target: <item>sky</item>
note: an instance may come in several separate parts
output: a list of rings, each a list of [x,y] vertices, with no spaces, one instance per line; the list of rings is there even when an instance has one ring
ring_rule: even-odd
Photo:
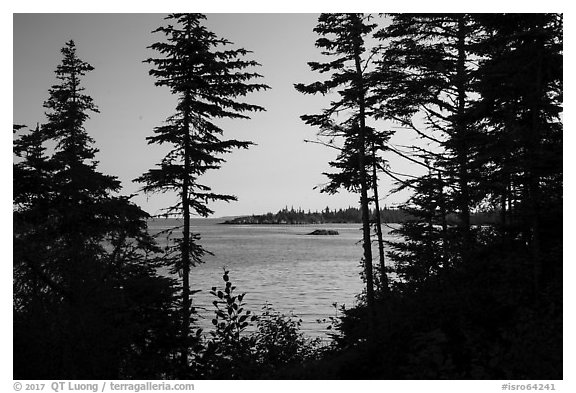
[[[100,111],[84,124],[88,133],[92,136],[98,149],[99,171],[119,177],[123,186],[123,194],[137,194],[133,200],[152,215],[175,202],[175,195],[165,194],[145,195],[138,191],[141,186],[132,181],[160,161],[167,150],[163,146],[147,145],[146,138],[174,112],[175,100],[166,87],[154,87],[154,78],[148,75],[150,66],[142,60],[158,55],[146,47],[164,37],[150,32],[165,23],[163,14],[57,14],[13,14],[13,82],[14,122],[32,127],[45,121],[43,103],[48,97],[48,90],[56,81],[54,71],[61,60],[60,50],[68,40],[74,39],[78,57],[95,68],[82,79],[86,94],[93,98]],[[328,103],[329,97],[303,95],[294,89],[293,84],[313,82],[318,75],[310,70],[306,62],[323,58],[314,44],[318,36],[313,30],[319,14],[278,14],[208,14],[205,24],[209,30],[252,52],[249,57],[262,65],[256,70],[265,77],[260,80],[272,89],[249,95],[246,101],[266,107],[266,112],[251,114],[251,120],[220,121],[226,138],[253,141],[256,145],[247,150],[236,151],[225,156],[226,162],[221,169],[207,173],[201,180],[216,192],[237,195],[238,202],[218,202],[211,204],[215,217],[275,212],[287,206],[312,211],[326,208],[342,208],[358,205],[359,195],[344,192],[334,195],[321,194],[315,187],[327,182],[323,172],[330,171],[328,163],[335,158],[335,150],[304,141],[316,139],[317,129],[305,124],[299,117],[304,114],[320,112]],[[392,185],[388,179],[382,178],[379,194],[384,197],[382,204],[393,205],[406,200],[406,194],[386,196]],[[400,138],[407,143],[413,135]],[[399,161],[395,167],[408,165]]]

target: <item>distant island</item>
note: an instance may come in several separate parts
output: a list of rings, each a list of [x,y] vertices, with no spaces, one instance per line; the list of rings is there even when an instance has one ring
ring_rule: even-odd
[[[328,207],[321,211],[305,211],[301,209],[287,208],[287,207],[274,214],[275,213],[269,213],[262,215],[241,216],[233,219],[224,221],[223,224],[236,225],[264,224],[271,225],[277,224],[282,225],[303,225],[322,224],[361,223],[361,213],[360,209],[351,207],[344,209],[338,209],[330,210]],[[382,221],[389,223],[399,223],[404,222],[410,218],[410,215],[401,209],[389,208],[384,208],[381,212]]]
[[[349,207],[345,209],[338,209],[330,210],[328,207],[321,211],[305,211],[300,208],[296,209],[286,207],[276,213],[268,213],[260,215],[241,216],[225,220],[220,224],[233,225],[305,225],[328,224],[361,224],[361,212],[359,208]],[[380,213],[382,222],[400,224],[413,219],[413,216],[403,209],[398,208],[384,207]],[[471,223],[474,225],[480,225],[489,224],[497,222],[499,213],[496,211],[488,212],[476,212],[471,215]],[[455,225],[458,219],[455,214],[448,214],[446,222],[450,225]],[[370,216],[374,217],[374,211],[370,211]]]

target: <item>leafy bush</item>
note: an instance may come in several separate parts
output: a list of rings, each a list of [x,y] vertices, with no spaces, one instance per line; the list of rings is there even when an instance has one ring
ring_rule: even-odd
[[[284,366],[302,362],[315,356],[320,344],[320,339],[307,339],[301,331],[300,332],[302,320],[297,318],[295,315],[287,316],[274,310],[271,305],[267,304],[262,308],[263,312],[258,319],[257,326],[257,330],[254,335],[256,347],[255,348],[259,363],[266,366],[272,370],[276,370]]]
[[[212,323],[214,327],[193,357],[194,361],[191,370],[192,378],[225,379],[252,379],[273,378],[276,373],[286,367],[298,364],[317,355],[320,339],[307,339],[300,330],[302,321],[294,315],[287,316],[276,311],[268,303],[263,307],[261,316],[257,316],[245,309],[244,294],[234,295],[236,288],[230,280],[229,271],[223,273],[224,288],[212,287],[211,294],[216,298],[213,302],[215,313]],[[250,326],[256,327],[253,331],[247,331]]]

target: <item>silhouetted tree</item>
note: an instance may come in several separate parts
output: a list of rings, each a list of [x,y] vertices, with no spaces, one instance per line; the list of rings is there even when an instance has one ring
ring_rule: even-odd
[[[487,37],[477,51],[483,55],[478,71],[477,88],[482,98],[470,111],[470,118],[477,121],[486,131],[486,140],[482,147],[482,164],[490,169],[486,174],[487,179],[483,184],[486,194],[500,201],[503,227],[508,239],[513,239],[518,231],[529,246],[533,268],[534,287],[539,288],[542,274],[542,247],[549,249],[560,237],[562,202],[562,121],[563,55],[562,16],[557,14],[491,14],[476,17],[486,31]]]
[[[25,242],[19,243],[23,246],[28,243],[44,242],[45,233],[38,229],[44,225],[45,219],[45,213],[49,207],[48,201],[52,188],[50,184],[51,171],[45,151],[39,125],[33,130],[26,134],[22,134],[23,125],[14,125],[13,131],[17,138],[14,142],[14,154],[18,161],[13,164],[13,198],[14,212],[13,229],[14,241],[17,246],[19,238],[25,234]],[[42,290],[43,284],[33,270],[36,265],[30,265],[14,258],[14,284],[13,299],[15,312],[23,312],[29,309],[31,303],[37,300]]]
[[[339,370],[351,378],[369,375],[391,378],[535,378],[542,376],[561,378],[562,372],[562,73],[562,16],[554,14],[445,14],[423,15],[392,15],[391,25],[379,34],[387,48],[378,74],[382,97],[381,116],[416,131],[428,144],[427,149],[414,145],[408,154],[398,150],[398,154],[427,168],[426,174],[406,180],[396,179],[403,187],[413,187],[415,192],[403,208],[413,217],[396,232],[403,237],[390,245],[393,251],[388,255],[396,264],[400,282],[393,285],[388,304],[389,328],[382,332],[378,355],[370,348],[362,348],[366,325],[361,308],[344,311],[344,317],[338,327],[344,333],[340,338],[343,348],[359,348],[346,351],[348,363]],[[499,223],[477,214],[483,221],[472,222],[472,217],[481,211],[501,214]]]
[[[427,176],[422,176],[414,180],[401,185],[398,190],[409,187],[413,188],[413,193],[410,198],[402,207],[412,218],[403,223],[401,227],[392,231],[395,235],[399,235],[401,240],[387,242],[392,250],[389,253],[390,259],[395,262],[395,271],[400,279],[399,287],[407,286],[412,289],[416,288],[422,283],[438,274],[441,269],[451,266],[450,256],[455,253],[446,250],[449,246],[448,237],[448,228],[446,222],[446,213],[443,207],[443,191],[444,185],[441,179],[435,176],[430,170]]]
[[[168,144],[172,148],[160,164],[137,179],[143,186],[144,192],[162,192],[173,191],[179,194],[179,202],[165,210],[167,215],[183,218],[182,236],[170,249],[173,269],[182,275],[182,293],[181,360],[184,367],[188,364],[190,318],[191,306],[189,278],[190,267],[202,261],[205,251],[197,242],[201,236],[190,232],[190,218],[192,214],[207,216],[213,213],[207,205],[213,201],[232,201],[237,199],[231,195],[213,193],[210,187],[200,182],[199,177],[209,170],[219,168],[225,160],[219,156],[236,148],[248,148],[252,142],[222,139],[223,130],[213,121],[220,119],[248,119],[246,113],[265,110],[260,106],[248,104],[240,99],[249,93],[267,89],[267,85],[248,82],[261,76],[245,70],[258,65],[255,61],[242,59],[249,51],[242,49],[226,49],[230,42],[217,36],[201,25],[206,16],[199,14],[171,14],[166,19],[170,23],[154,31],[165,35],[166,40],[150,45],[161,57],[146,59],[154,67],[149,73],[156,78],[156,86],[166,86],[178,99],[175,114],[166,120],[166,124],[155,129],[155,135],[147,138],[150,144]]]
[[[458,213],[462,240],[461,254],[463,259],[473,246],[473,237],[470,228],[471,210],[481,198],[474,192],[477,181],[475,177],[475,148],[478,132],[466,116],[468,109],[473,101],[473,81],[476,56],[474,50],[480,29],[472,16],[467,14],[393,14],[390,25],[380,30],[375,36],[387,44],[378,71],[380,83],[379,94],[388,98],[380,106],[379,117],[395,119],[404,125],[417,130],[424,140],[435,145],[436,152],[424,152],[424,158],[434,161],[439,169],[447,173],[448,200],[447,209]],[[418,114],[423,115],[426,131],[414,126],[413,117]]]
[[[372,183],[369,173],[372,145],[377,136],[367,123],[372,115],[372,106],[376,98],[372,92],[371,72],[367,70],[370,60],[366,56],[365,39],[372,32],[376,25],[369,22],[370,17],[359,14],[321,14],[315,30],[321,37],[315,42],[325,56],[330,56],[331,60],[323,63],[315,62],[308,63],[312,70],[322,73],[330,73],[329,79],[308,84],[295,84],[296,90],[306,94],[326,94],[337,89],[340,98],[332,103],[321,114],[300,116],[306,123],[320,128],[319,135],[331,138],[342,138],[344,142],[337,160],[329,164],[336,169],[340,172],[328,174],[330,181],[324,190],[328,192],[336,192],[338,188],[343,187],[359,192],[363,226],[363,240],[367,307],[374,314],[374,292],[368,191]]]
[[[151,254],[159,251],[146,231],[146,213],[130,202],[128,197],[116,196],[121,184],[116,178],[98,172],[92,140],[83,126],[90,113],[98,111],[91,98],[82,91],[81,78],[94,68],[77,57],[75,43],[70,40],[62,50],[63,60],[56,70],[57,83],[49,91],[49,99],[45,102],[47,122],[30,133],[20,136],[15,142],[15,154],[19,161],[14,166],[14,271],[15,374],[20,378],[81,379],[119,378],[135,371],[135,364],[151,345],[152,336],[156,334],[169,335],[169,312],[172,301],[172,281],[156,275],[157,266]],[[153,350],[159,361],[168,363],[170,351],[156,346]],[[53,154],[46,156],[43,144],[47,140],[55,145]],[[140,297],[141,284],[145,284],[148,292],[146,300]],[[162,325],[162,330],[154,329],[151,325]]]

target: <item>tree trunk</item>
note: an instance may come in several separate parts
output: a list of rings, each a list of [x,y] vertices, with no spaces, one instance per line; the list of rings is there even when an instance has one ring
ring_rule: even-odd
[[[465,64],[466,59],[465,44],[465,21],[463,16],[458,17],[457,46],[458,50],[456,83],[457,93],[457,108],[455,130],[455,137],[457,141],[457,154],[459,178],[458,180],[460,189],[459,201],[460,219],[460,227],[462,231],[463,238],[462,251],[462,260],[466,261],[472,245],[472,241],[470,227],[470,207],[468,162],[467,129],[464,118],[466,107],[466,82],[467,78]]]
[[[372,168],[372,184],[374,197],[375,209],[375,222],[378,244],[380,268],[380,276],[381,274],[380,283],[381,287],[380,289],[383,294],[387,293],[389,289],[388,284],[388,280],[386,272],[384,248],[380,210],[379,204],[378,183],[377,171],[376,156],[375,148],[373,148],[373,158],[374,160]]]
[[[181,357],[182,365],[185,369],[188,364],[188,339],[190,323],[190,285],[189,281],[190,267],[190,216],[188,196],[188,174],[190,166],[190,159],[186,153],[185,162],[185,169],[186,173],[184,179],[182,191],[182,198],[184,221],[183,227],[182,254],[181,262],[182,264],[182,275],[183,279],[182,286],[182,342]],[[189,141],[189,136],[186,136],[186,146],[185,150],[188,151]]]
[[[542,266],[540,256],[540,180],[537,167],[541,154],[540,150],[541,148],[539,124],[540,120],[539,110],[542,93],[542,78],[543,44],[540,38],[536,43],[538,51],[535,80],[535,90],[531,104],[532,107],[530,111],[531,121],[531,125],[527,133],[526,149],[527,163],[527,179],[529,227],[530,250],[533,267],[533,283],[535,292],[539,291],[542,272]]]
[[[358,95],[359,116],[358,119],[359,124],[358,139],[358,166],[361,194],[361,206],[363,230],[364,263],[366,282],[366,298],[369,315],[369,321],[371,333],[374,339],[375,329],[375,311],[373,273],[370,231],[370,224],[368,194],[368,185],[365,160],[366,154],[366,150],[365,97],[363,75],[360,56],[361,42],[360,29],[356,29],[353,40],[354,48],[354,57],[356,72],[356,87]],[[358,15],[352,15],[353,20],[357,25],[361,25]]]
[[[505,187],[500,196],[500,222],[502,235],[502,239],[506,241],[506,236],[507,216],[507,208],[506,210],[507,202],[506,189]]]
[[[181,198],[183,211],[183,229],[182,248],[181,252],[182,276],[183,280],[182,285],[182,326],[181,337],[182,343],[181,352],[182,372],[185,373],[188,366],[189,338],[190,320],[190,307],[191,309],[189,276],[190,274],[190,219],[189,196],[189,174],[191,169],[190,148],[190,123],[191,117],[190,110],[188,105],[190,101],[190,93],[187,89],[185,93],[185,101],[183,121],[184,121],[184,172]],[[190,25],[187,23],[186,32],[188,39],[190,36]]]
[[[439,189],[438,191],[439,199],[440,216],[442,229],[442,251],[443,255],[442,257],[444,266],[445,268],[448,261],[448,254],[449,256],[448,247],[448,233],[446,204],[444,192],[444,185],[441,174],[439,171],[437,175],[439,183],[438,185]]]

